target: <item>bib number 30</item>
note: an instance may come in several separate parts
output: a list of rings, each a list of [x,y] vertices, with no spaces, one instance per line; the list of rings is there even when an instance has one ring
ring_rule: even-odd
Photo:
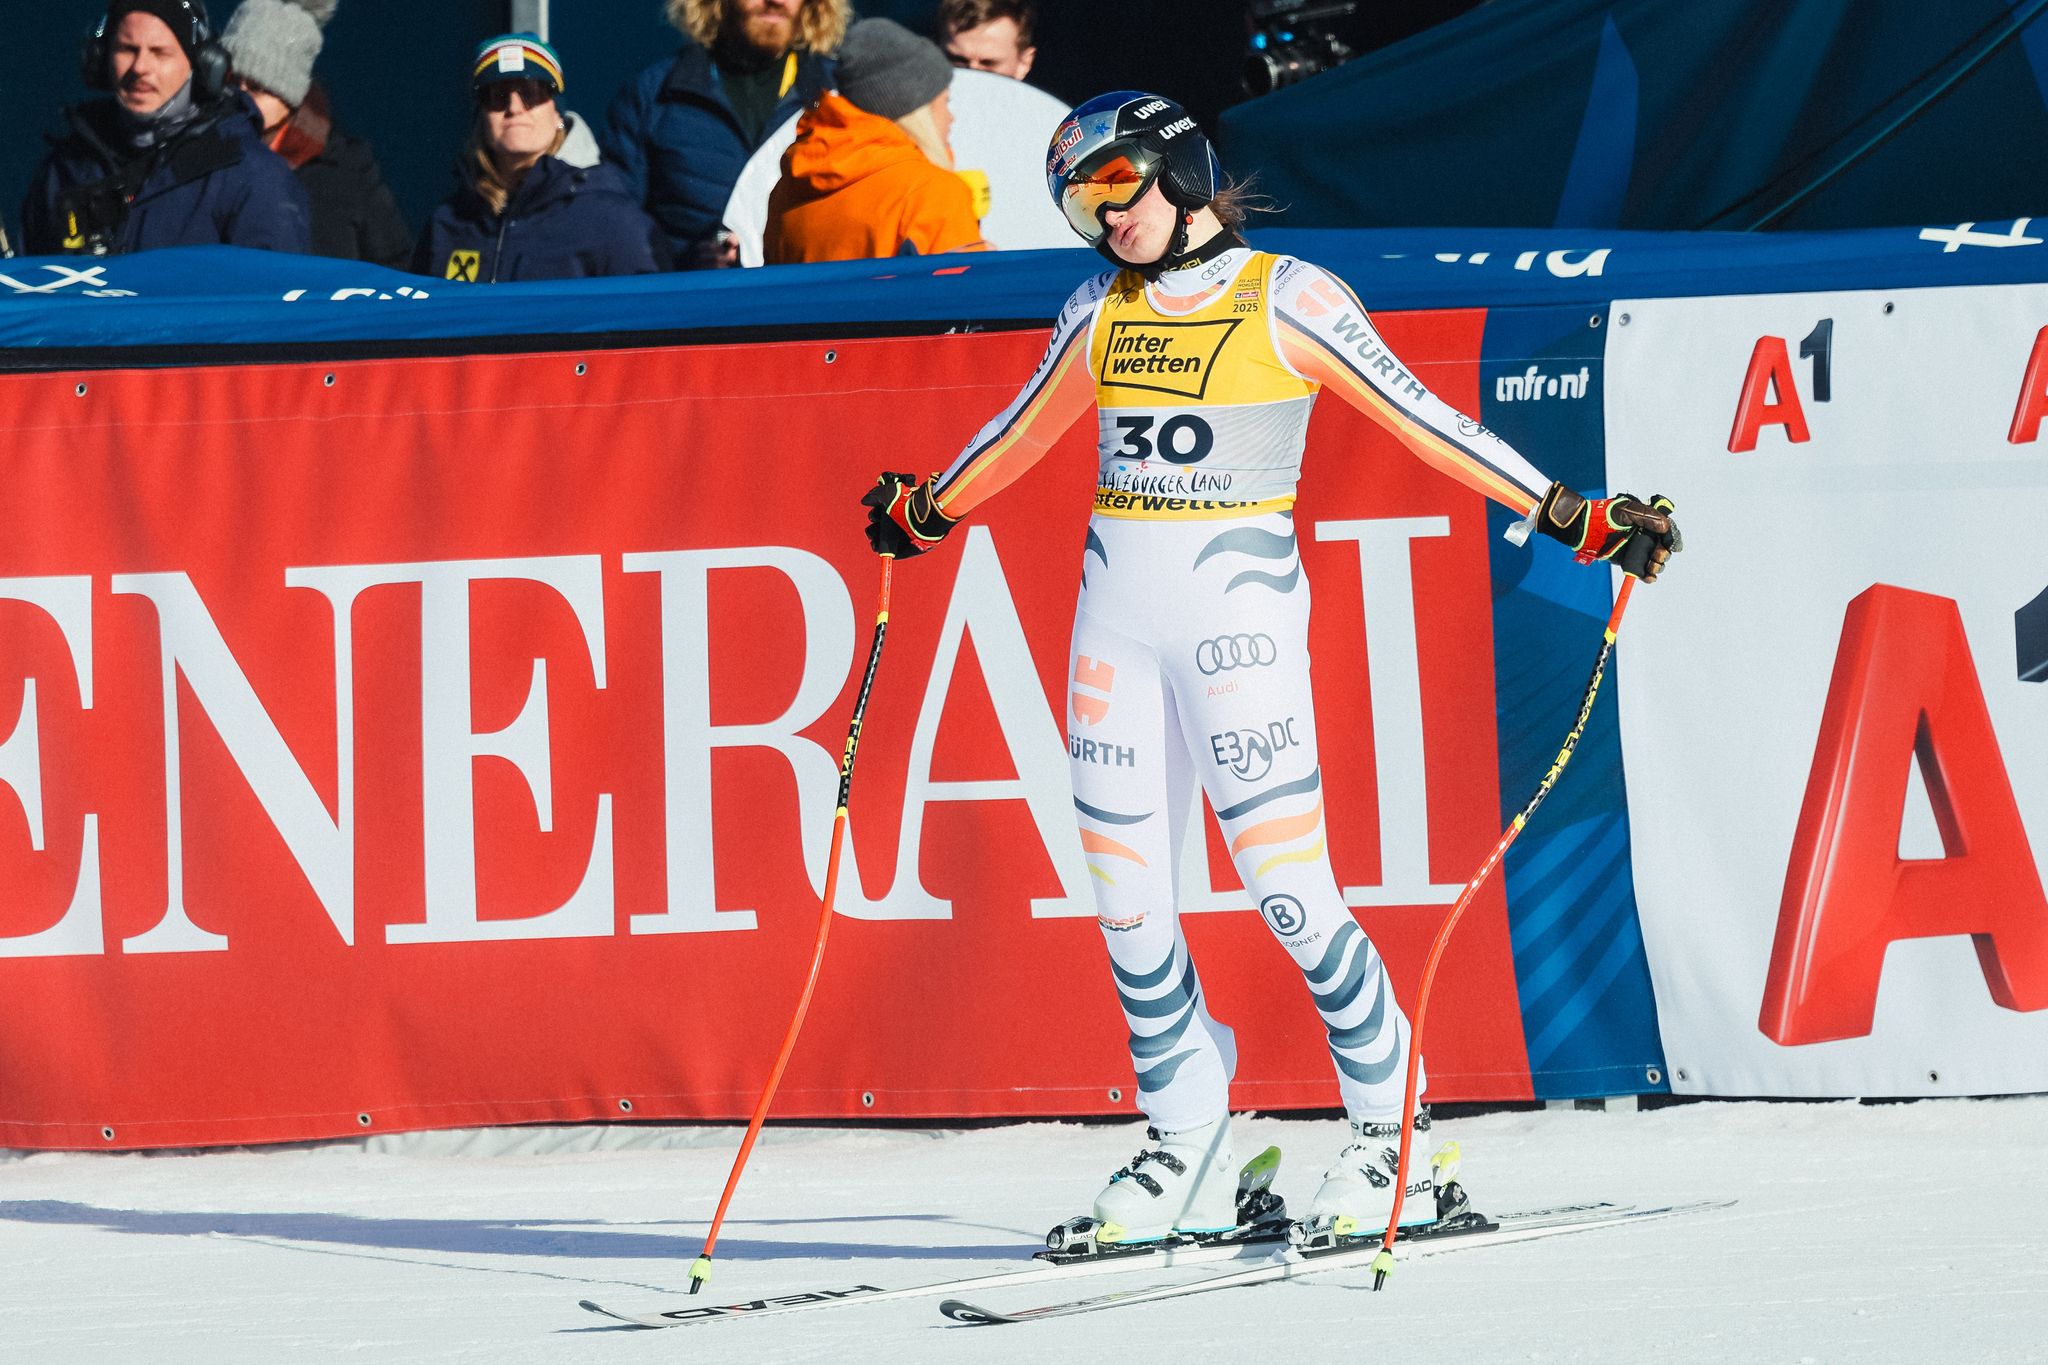
[[[1214,442],[1213,430],[1205,420],[1190,414],[1179,414],[1158,425],[1154,433],[1155,418],[1148,415],[1125,416],[1114,419],[1123,439],[1115,454],[1120,457],[1139,459],[1159,458],[1171,464],[1192,464],[1201,461],[1212,449]]]

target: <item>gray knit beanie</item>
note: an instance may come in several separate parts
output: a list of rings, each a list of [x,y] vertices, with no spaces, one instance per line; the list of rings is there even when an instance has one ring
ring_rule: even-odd
[[[234,73],[278,96],[294,108],[303,103],[310,85],[313,66],[323,42],[322,29],[335,10],[338,0],[242,0],[219,40],[230,56]]]
[[[927,105],[949,88],[954,69],[936,44],[885,18],[862,19],[850,27],[836,54],[838,91],[858,108],[884,118],[897,119]]]

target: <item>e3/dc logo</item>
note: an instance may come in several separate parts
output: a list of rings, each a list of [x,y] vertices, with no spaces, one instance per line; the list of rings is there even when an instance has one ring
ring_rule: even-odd
[[[1272,769],[1274,756],[1286,750],[1299,747],[1301,742],[1294,730],[1297,718],[1290,716],[1284,720],[1267,723],[1263,728],[1224,732],[1210,736],[1213,758],[1218,767],[1228,767],[1236,777],[1247,782],[1262,781]]]
[[[1306,917],[1305,909],[1296,898],[1282,893],[1266,896],[1260,903],[1261,912],[1276,932],[1284,936],[1299,932],[1305,925]]]
[[[1273,640],[1264,633],[1231,635],[1202,641],[1196,648],[1196,661],[1199,671],[1206,676],[1237,669],[1268,666],[1277,661],[1277,648]]]

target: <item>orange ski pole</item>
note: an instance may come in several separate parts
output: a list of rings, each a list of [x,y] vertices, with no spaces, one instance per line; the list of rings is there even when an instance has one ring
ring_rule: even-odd
[[[868,658],[851,719],[842,762],[820,921],[809,971],[795,1011],[730,1172],[702,1250],[690,1269],[689,1293],[696,1294],[710,1276],[713,1251],[727,1211],[797,1039],[817,983],[833,918],[853,770],[866,707],[880,659],[889,615],[893,557],[882,555],[879,602]]]
[[[1624,576],[1573,726],[1534,795],[1509,824],[1473,877],[1467,882],[1435,938],[1425,964],[1412,1023],[1403,1115],[1415,1113],[1423,1031],[1430,993],[1441,958],[1457,922],[1533,813],[1546,797],[1568,764],[1593,709],[1625,610],[1637,579]],[[1395,1265],[1392,1250],[1397,1238],[1415,1125],[1405,1119],[1402,1123],[1392,1211],[1379,1254],[1372,1261],[1374,1289],[1379,1290]]]

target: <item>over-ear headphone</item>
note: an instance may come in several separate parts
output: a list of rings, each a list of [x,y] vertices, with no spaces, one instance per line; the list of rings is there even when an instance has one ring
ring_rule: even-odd
[[[113,88],[108,66],[110,33],[119,18],[131,12],[151,13],[171,24],[184,21],[190,41],[189,49],[195,101],[204,104],[219,98],[226,88],[231,69],[231,58],[215,38],[203,0],[159,0],[155,3],[110,8],[86,38],[81,55],[81,75],[88,89],[105,90]]]

